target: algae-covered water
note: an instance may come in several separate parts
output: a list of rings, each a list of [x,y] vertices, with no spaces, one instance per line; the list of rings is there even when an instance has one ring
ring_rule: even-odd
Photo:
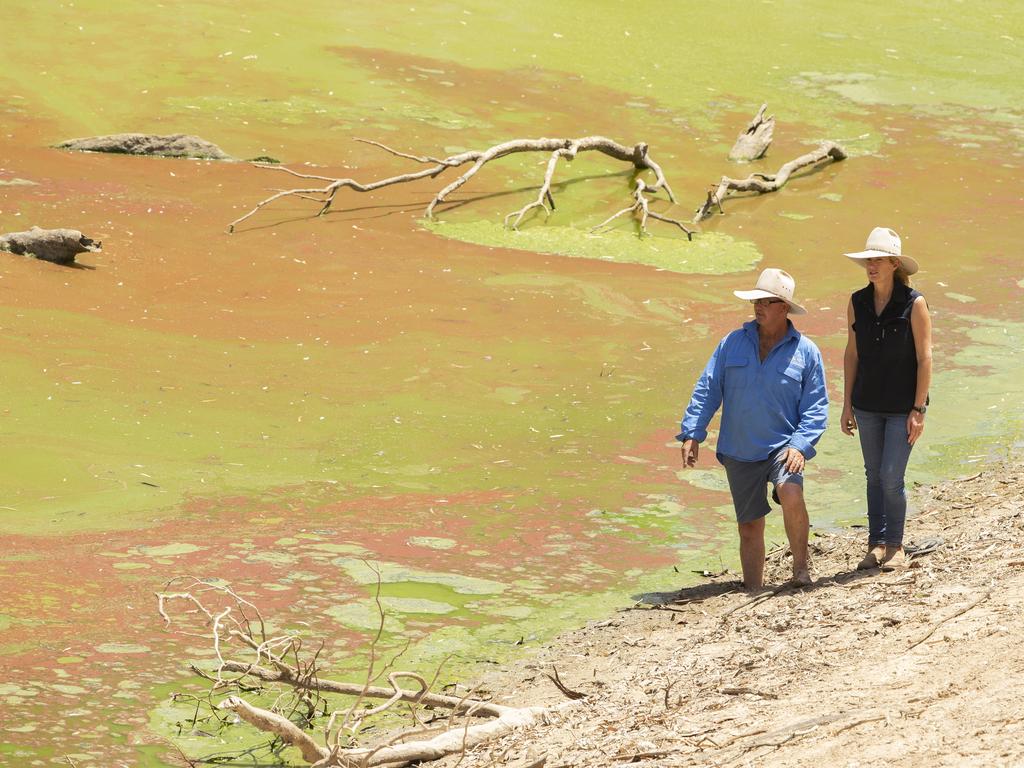
[[[914,483],[964,474],[1020,445],[1024,388],[1020,182],[1024,113],[1018,75],[1024,20],[1010,2],[860,4],[854,18],[845,2],[485,4],[191,2],[168,4],[5,1],[0,9],[0,232],[72,226],[103,242],[103,253],[82,255],[75,270],[0,253],[0,538],[0,764],[176,765],[174,746],[203,759],[259,743],[246,729],[191,726],[192,709],[170,702],[170,693],[200,689],[187,664],[211,658],[203,640],[164,629],[151,595],[176,575],[220,580],[259,605],[274,627],[328,640],[322,656],[340,678],[361,680],[376,619],[376,578],[387,617],[382,652],[411,645],[401,664],[430,675],[446,656],[445,682],[524,654],[557,631],[696,578],[690,571],[736,565],[732,515],[721,472],[707,450],[698,469],[682,475],[673,434],[693,383],[717,339],[749,317],[731,291],[750,286],[764,265],[790,270],[809,313],[797,322],[823,349],[834,402],[840,400],[846,297],[864,278],[840,253],[860,247],[872,226],[893,226],[923,267],[914,284],[927,295],[935,323],[935,379],[925,436],[911,459]],[[66,138],[127,131],[197,133],[239,159],[270,155],[305,173],[373,180],[418,166],[352,139],[376,139],[403,152],[440,156],[520,137],[606,135],[626,145],[647,142],[678,197],[654,209],[686,220],[720,176],[772,171],[827,138],[844,144],[849,160],[794,178],[779,194],[729,201],[691,240],[657,221],[643,239],[627,218],[606,232],[592,228],[631,202],[632,172],[599,155],[558,166],[551,217],[530,217],[516,233],[500,222],[535,196],[547,158],[518,155],[487,166],[428,222],[422,212],[448,176],[363,196],[344,192],[321,219],[311,201],[280,201],[227,235],[226,225],[290,179],[249,165],[64,153],[49,147]],[[817,527],[862,521],[864,504],[856,443],[831,428],[808,472],[808,502]],[[742,167],[726,162],[729,145],[763,101],[778,119],[768,158]],[[288,751],[254,758],[271,764],[299,759]]]

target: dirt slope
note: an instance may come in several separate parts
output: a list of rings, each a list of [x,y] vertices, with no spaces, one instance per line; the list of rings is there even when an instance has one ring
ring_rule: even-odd
[[[944,541],[934,552],[916,557],[906,570],[855,572],[865,536],[861,530],[813,536],[815,585],[801,592],[787,589],[753,599],[739,590],[732,574],[680,592],[642,596],[640,602],[610,619],[564,635],[529,662],[485,681],[505,703],[560,705],[547,724],[477,749],[462,761],[463,765],[557,766],[660,765],[870,766],[1024,766],[1024,610],[1024,466],[1001,465],[914,494],[920,512],[908,523],[907,542]],[[556,666],[564,685],[587,696],[569,704],[544,674]],[[785,552],[769,553],[769,580],[780,584],[788,570]]]

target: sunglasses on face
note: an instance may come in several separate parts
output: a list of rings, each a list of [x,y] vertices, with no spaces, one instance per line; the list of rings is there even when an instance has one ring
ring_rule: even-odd
[[[758,298],[760,299],[750,300],[750,303],[756,306],[766,306],[781,303],[785,303],[783,300],[775,298]]]

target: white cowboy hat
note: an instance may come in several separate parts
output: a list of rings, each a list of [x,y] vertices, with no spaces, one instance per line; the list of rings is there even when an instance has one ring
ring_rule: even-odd
[[[898,259],[908,275],[916,273],[919,268],[918,263],[912,258],[901,253],[901,240],[898,234],[890,228],[876,227],[869,234],[864,251],[844,254],[849,258],[856,261],[865,259],[883,257],[894,257]]]
[[[791,314],[805,314],[806,310],[794,301],[795,281],[793,277],[782,269],[768,268],[761,273],[753,291],[734,291],[734,295],[743,300],[754,300],[762,298],[777,298],[783,300],[789,305]]]

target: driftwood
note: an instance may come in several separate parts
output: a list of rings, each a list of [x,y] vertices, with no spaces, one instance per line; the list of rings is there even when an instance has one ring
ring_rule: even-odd
[[[847,157],[846,151],[839,145],[831,141],[826,141],[815,150],[788,162],[781,166],[778,172],[774,174],[754,173],[744,179],[735,179],[723,176],[717,187],[710,188],[705,201],[696,212],[692,222],[697,223],[709,216],[716,207],[723,214],[722,203],[726,198],[742,192],[750,192],[761,194],[777,191],[783,187],[794,173],[805,168],[843,160]]]
[[[548,709],[541,707],[507,708],[500,718],[481,724],[452,728],[430,738],[368,748],[342,748],[336,744],[330,748],[320,746],[311,736],[284,717],[271,711],[253,706],[237,696],[229,696],[220,705],[221,709],[232,711],[245,721],[262,731],[270,733],[300,750],[303,759],[317,768],[332,766],[355,766],[402,765],[440,759],[449,755],[462,753],[466,750],[504,735],[517,728],[527,727],[542,721]]]
[[[424,212],[426,219],[433,219],[435,208],[466,183],[488,162],[513,154],[528,152],[542,152],[550,154],[543,181],[534,200],[505,217],[505,225],[516,230],[530,211],[541,210],[547,218],[554,209],[554,199],[551,190],[552,179],[559,160],[572,161],[580,152],[597,151],[619,161],[630,163],[637,172],[650,171],[656,177],[651,184],[638,177],[634,185],[634,203],[606,220],[601,226],[620,216],[631,212],[639,215],[641,235],[645,233],[648,217],[678,226],[689,234],[689,230],[680,222],[649,210],[649,196],[663,189],[672,203],[676,200],[661,168],[650,155],[648,145],[642,142],[629,147],[602,136],[589,136],[575,139],[549,138],[509,140],[484,150],[472,150],[442,158],[415,155],[398,151],[376,141],[361,139],[357,141],[375,146],[391,154],[427,166],[421,170],[363,183],[351,178],[335,178],[296,172],[285,167],[257,163],[256,167],[282,171],[298,178],[326,182],[323,186],[281,190],[256,204],[251,210],[228,225],[228,231],[233,232],[236,226],[277,200],[287,197],[310,199],[320,204],[318,216],[329,211],[339,190],[347,188],[357,192],[369,192],[386,187],[438,176],[450,168],[470,166],[431,199]]]
[[[64,265],[74,264],[77,254],[88,252],[97,252],[101,250],[101,242],[93,240],[77,230],[63,228],[47,230],[32,226],[31,230],[0,235],[0,251],[6,251],[15,254],[30,256],[42,260]]]
[[[735,161],[752,161],[763,157],[772,141],[775,122],[774,116],[764,116],[768,104],[762,104],[758,112],[747,126],[744,132],[739,135],[729,154],[729,159]]]
[[[57,148],[79,151],[201,159],[228,160],[233,159],[215,144],[193,135],[180,134],[162,135],[134,133],[108,135],[67,140],[56,145]]]

